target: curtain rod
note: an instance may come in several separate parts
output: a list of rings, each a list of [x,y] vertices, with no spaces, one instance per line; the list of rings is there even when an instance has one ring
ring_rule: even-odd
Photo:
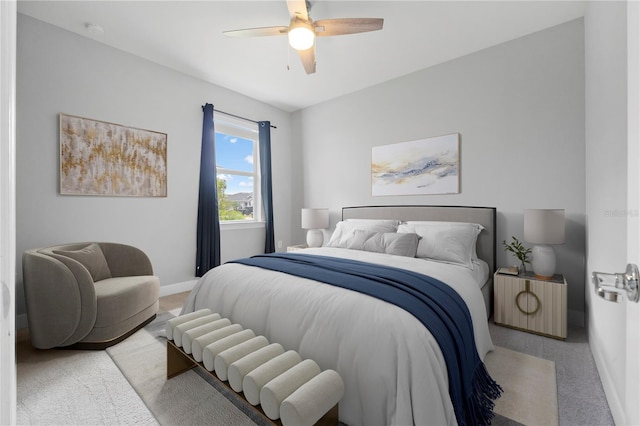
[[[214,108],[214,112],[222,113],[223,114],[236,118],[247,121],[252,122],[256,124],[259,124],[259,122],[254,120],[248,119],[248,118],[233,114],[219,110]],[[273,125],[270,125],[271,128],[277,129],[277,127]]]

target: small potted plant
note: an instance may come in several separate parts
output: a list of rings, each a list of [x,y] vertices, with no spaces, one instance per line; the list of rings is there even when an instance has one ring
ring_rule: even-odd
[[[531,254],[532,248],[525,248],[521,242],[514,236],[512,236],[512,242],[508,244],[503,240],[503,244],[506,251],[513,253],[516,257],[521,263],[521,272],[525,275],[527,271],[526,268],[526,264],[529,263],[530,265],[529,256]]]

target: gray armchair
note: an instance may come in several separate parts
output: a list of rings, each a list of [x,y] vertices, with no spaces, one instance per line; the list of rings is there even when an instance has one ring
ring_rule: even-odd
[[[160,283],[158,277],[154,276],[152,266],[146,254],[137,248],[123,244],[98,242],[100,243],[78,243],[28,250],[23,254],[23,275],[30,339],[35,348],[43,349],[71,346],[81,349],[103,349],[119,342],[155,318],[159,305],[158,301]]]

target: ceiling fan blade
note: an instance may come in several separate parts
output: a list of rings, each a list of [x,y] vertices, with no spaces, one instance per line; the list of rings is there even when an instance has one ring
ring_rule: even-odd
[[[299,56],[307,74],[311,74],[315,73],[316,69],[315,50],[315,46],[313,46],[306,50],[302,50],[298,51]]]
[[[229,37],[248,37],[271,36],[283,35],[287,34],[288,27],[284,26],[275,26],[271,27],[265,27],[244,29],[224,31],[223,34]]]
[[[315,21],[314,24],[316,31],[316,35],[320,37],[327,36],[343,35],[366,32],[379,30],[383,28],[383,18],[343,18],[341,19],[327,19]]]
[[[287,5],[291,18],[298,17],[305,21],[309,19],[308,13],[307,4],[306,0],[287,0]]]

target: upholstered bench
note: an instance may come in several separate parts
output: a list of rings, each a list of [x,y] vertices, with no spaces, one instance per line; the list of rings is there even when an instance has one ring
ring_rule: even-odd
[[[278,343],[269,343],[264,336],[256,336],[252,330],[242,328],[208,309],[203,309],[168,320],[165,329],[167,339],[167,379],[199,365],[212,377],[233,391],[250,406],[272,423],[286,425],[338,425],[338,403],[344,393],[344,385],[340,376],[333,370],[322,371],[315,361],[308,359],[302,360],[298,353],[291,350],[287,351]]]

